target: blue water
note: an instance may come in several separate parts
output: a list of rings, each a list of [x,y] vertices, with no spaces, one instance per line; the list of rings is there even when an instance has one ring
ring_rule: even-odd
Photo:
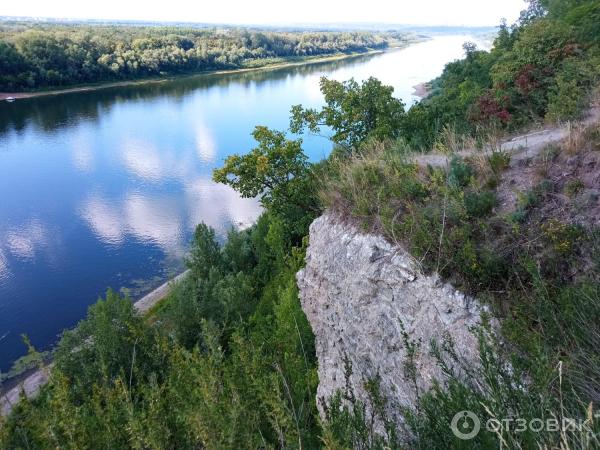
[[[213,226],[221,236],[231,227],[249,226],[261,212],[258,202],[251,199],[242,199],[231,189],[211,182],[211,172],[231,153],[244,153],[254,146],[250,133],[257,124],[287,130],[290,105],[301,103],[307,106],[320,106],[319,77],[325,75],[338,79],[377,77],[395,87],[395,94],[409,104],[415,102],[412,86],[438,76],[446,62],[461,57],[465,36],[445,36],[401,50],[373,56],[362,56],[342,61],[281,69],[222,75],[198,76],[172,81],[0,103],[0,370],[7,371],[13,361],[27,351],[19,335],[26,333],[36,348],[46,350],[57,340],[60,332],[85,316],[86,310],[109,286],[137,298],[182,269],[182,260],[194,229],[200,221]],[[313,161],[328,155],[331,144],[324,138],[305,136],[304,149]]]

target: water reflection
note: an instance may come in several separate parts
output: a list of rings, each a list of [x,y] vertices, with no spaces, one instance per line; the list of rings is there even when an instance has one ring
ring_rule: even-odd
[[[57,268],[60,263],[60,258],[63,251],[62,247],[63,239],[58,229],[50,227],[37,218],[31,218],[23,223],[13,226],[5,226],[8,224],[0,224],[0,236],[0,280],[8,278],[11,274],[10,264],[10,260],[19,261],[22,263],[32,262],[43,258],[51,268]]]
[[[146,244],[158,245],[168,257],[182,257],[187,246],[187,239],[198,223],[203,222],[219,230],[223,230],[223,224],[227,223],[240,228],[245,228],[256,220],[262,209],[256,199],[243,199],[229,187],[217,184],[208,179],[198,178],[186,185],[183,205],[179,196],[171,195],[152,196],[139,193],[128,193],[120,200],[108,199],[98,194],[93,194],[82,203],[79,212],[81,217],[89,226],[98,239],[106,244],[116,246],[121,244],[130,236]]]
[[[179,268],[197,223],[206,222],[222,237],[232,226],[243,228],[253,223],[261,212],[256,199],[244,199],[227,186],[214,184],[210,173],[228,154],[248,151],[254,144],[250,132],[259,124],[286,130],[290,105],[301,103],[314,108],[322,102],[318,81],[323,74],[337,79],[377,77],[392,85],[405,103],[413,102],[412,85],[436,77],[445,61],[461,56],[464,37],[434,40],[403,51],[275,70],[189,77],[172,81],[0,103],[0,287],[0,337],[0,370],[6,371],[12,361],[25,352],[19,337],[24,332],[38,348],[44,349],[54,342],[59,331],[76,323],[85,313],[85,309],[109,288],[144,286],[135,293],[142,294]],[[304,149],[313,161],[325,157],[331,148],[328,140],[304,135]]]
[[[23,99],[13,103],[0,105],[0,134],[13,130],[22,132],[29,125],[48,131],[61,127],[67,127],[83,121],[93,121],[110,112],[112,107],[133,102],[152,101],[159,97],[165,97],[174,102],[179,102],[185,97],[199,89],[224,88],[221,92],[226,96],[228,89],[234,85],[241,87],[243,92],[250,92],[259,86],[263,89],[289,78],[318,73],[332,72],[342,67],[356,67],[381,55],[358,55],[345,60],[333,61],[302,65],[270,70],[241,72],[225,74],[210,74],[185,77],[165,82],[158,82],[122,87],[118,87],[61,95],[58,101],[56,96],[46,96],[33,99]]]
[[[78,136],[74,138],[72,145],[72,157],[74,166],[81,172],[92,172],[94,165],[94,154],[92,149],[88,141]]]
[[[0,282],[1,282],[6,279],[10,276],[10,274],[7,257],[6,257],[2,248],[0,248]]]
[[[92,194],[88,199],[84,201],[80,209],[80,215],[88,224],[96,236],[105,243],[111,245],[118,245],[122,243],[125,235],[125,227],[119,210],[114,208],[111,202],[96,194]]]
[[[123,144],[122,156],[124,165],[131,173],[147,180],[156,182],[170,175],[175,177],[180,168],[177,165],[177,160],[167,153],[160,152],[157,148],[150,144],[135,140],[126,140]]]
[[[48,244],[48,237],[45,229],[42,225],[39,220],[35,219],[17,228],[6,230],[5,239],[7,249],[15,256],[26,259],[35,257],[36,253]]]
[[[196,224],[203,222],[216,229],[221,229],[220,225],[225,220],[237,227],[243,229],[255,222],[261,211],[260,205],[256,199],[243,199],[230,187],[215,183],[208,178],[201,177],[186,186],[185,193],[188,210],[188,217],[187,226],[191,229],[195,228]]]
[[[217,152],[215,139],[211,131],[204,122],[199,122],[196,126],[195,130],[196,136],[196,147],[198,156],[202,162],[209,163],[215,162]]]

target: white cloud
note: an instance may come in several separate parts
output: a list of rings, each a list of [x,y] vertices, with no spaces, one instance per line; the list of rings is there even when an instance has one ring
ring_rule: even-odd
[[[196,144],[198,155],[201,161],[206,162],[214,162],[216,156],[217,150],[216,143],[213,135],[210,129],[202,122],[201,122],[196,125]]]
[[[284,2],[280,0],[231,0],[227,2],[191,2],[183,0],[173,0],[167,2],[133,0],[126,2],[118,0],[105,0],[101,2],[83,2],[79,0],[30,0],[26,2],[3,1],[0,7],[0,15],[12,15],[23,16],[120,19],[203,22],[252,24],[269,23],[328,23],[369,22],[403,24],[461,25],[497,25],[503,16],[512,21],[516,19],[520,10],[525,8],[524,0],[399,0],[395,1],[373,0],[368,3],[356,0],[305,0],[301,2]]]
[[[51,227],[43,223],[38,218],[31,218],[19,225],[9,227],[3,230],[0,229],[0,281],[4,280],[12,275],[11,266],[11,257],[20,259],[33,260],[45,258],[52,267],[57,268],[64,254],[63,242],[59,230],[55,227]]]
[[[215,183],[208,178],[199,177],[191,183],[186,186],[186,199],[188,206],[188,229],[194,229],[201,221],[218,230],[224,231],[223,226],[227,223],[243,229],[253,224],[260,214],[262,210],[257,199],[242,198],[238,193],[228,186]]]
[[[72,158],[74,166],[79,170],[83,172],[89,172],[93,169],[94,163],[94,153],[90,145],[90,143],[84,136],[76,135],[73,140],[72,145]]]
[[[158,150],[151,145],[140,141],[132,140],[128,140],[124,142],[122,155],[124,165],[133,173],[140,177],[148,180],[157,181],[166,176],[165,172],[169,169]]]
[[[205,127],[201,132],[197,130],[196,143],[198,155],[194,155],[192,147],[182,152],[177,152],[172,149],[158,148],[150,141],[129,138],[123,141],[121,157],[122,163],[129,172],[142,179],[156,183],[169,179],[174,179],[183,183],[193,175],[194,161],[198,158],[205,162],[213,161],[216,155],[216,147],[210,130]]]
[[[120,211],[114,207],[111,203],[99,196],[93,195],[85,201],[83,205],[80,209],[80,215],[88,224],[96,235],[104,242],[115,245],[119,244],[123,241],[125,233],[125,225]]]
[[[133,194],[128,195],[122,207],[128,231],[142,241],[156,244],[171,256],[182,256],[184,252],[183,232],[181,224],[180,213],[178,209],[176,200],[165,197],[152,198],[152,197]]]
[[[130,193],[121,201],[111,201],[96,194],[88,198],[80,209],[80,215],[87,223],[100,240],[111,245],[120,245],[128,236],[133,236],[146,243],[156,244],[171,256],[179,256],[183,255],[183,234],[176,201],[166,197],[153,197]]]
[[[0,249],[0,281],[1,281],[8,278],[11,274],[7,258],[2,249],[1,247]]]
[[[35,219],[20,227],[8,230],[5,237],[7,249],[15,256],[22,258],[29,259],[33,258],[38,250],[48,244],[48,238],[46,230],[39,221]]]
[[[261,211],[258,201],[254,199],[243,199],[232,188],[214,183],[208,178],[199,178],[187,185],[183,202],[178,195],[152,195],[137,193],[129,193],[120,200],[112,201],[96,194],[89,197],[80,208],[80,216],[87,222],[94,234],[103,242],[113,245],[119,245],[129,237],[134,237],[145,243],[157,245],[171,257],[182,257],[188,244],[186,240],[189,231],[193,231],[198,223],[203,222],[222,232],[226,231],[225,225],[230,223],[240,228],[244,228],[254,223]]]

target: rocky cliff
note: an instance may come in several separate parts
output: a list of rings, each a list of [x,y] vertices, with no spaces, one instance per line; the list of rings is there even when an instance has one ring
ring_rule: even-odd
[[[415,381],[419,389],[427,389],[435,378],[442,379],[442,373],[429,351],[431,339],[439,341],[448,335],[454,342],[458,354],[468,364],[477,364],[478,358],[476,337],[468,330],[480,321],[483,308],[473,299],[467,297],[435,277],[422,274],[416,261],[403,249],[390,243],[380,236],[361,232],[356,226],[346,223],[329,212],[314,221],[310,228],[310,242],[307,252],[305,268],[297,274],[302,305],[315,333],[319,376],[318,399],[328,399],[336,390],[345,388],[345,359],[351,363],[352,373],[349,381],[358,399],[366,399],[364,381],[380,376],[381,394],[388,400],[388,412],[393,420],[400,424],[399,407],[414,406],[416,396]],[[408,349],[407,342],[421,343],[413,361],[417,378],[407,376]]]

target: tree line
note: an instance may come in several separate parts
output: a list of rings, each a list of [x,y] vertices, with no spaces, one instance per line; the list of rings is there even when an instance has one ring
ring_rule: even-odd
[[[301,57],[365,51],[386,48],[396,36],[362,32],[282,32],[227,28],[223,29],[164,27],[35,24],[14,22],[0,25],[0,91],[32,90],[40,88],[122,80],[209,70],[239,68],[252,61],[279,58]]]

